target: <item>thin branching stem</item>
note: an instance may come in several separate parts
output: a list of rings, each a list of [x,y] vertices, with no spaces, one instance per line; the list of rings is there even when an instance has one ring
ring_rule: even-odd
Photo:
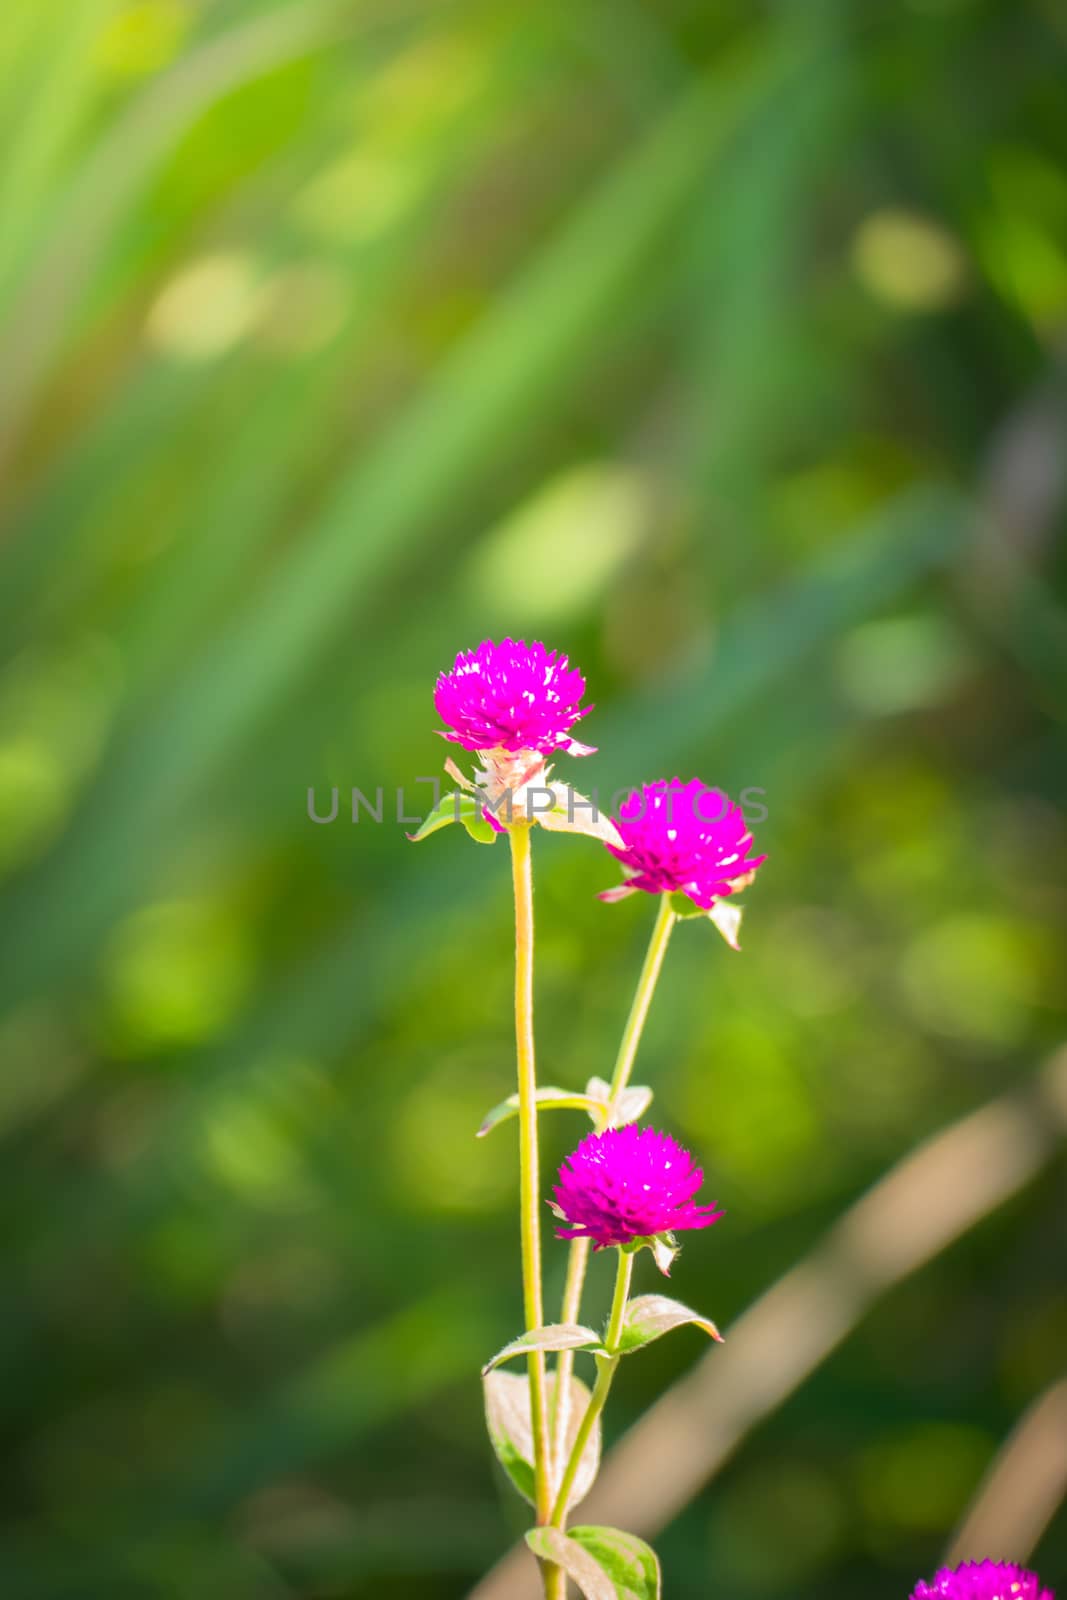
[[[612,1077],[606,1126],[611,1126],[619,1098],[628,1084],[672,930],[677,918],[671,908],[669,895],[660,896],[658,913],[619,1048]],[[560,1320],[565,1323],[578,1322],[590,1248],[589,1239],[576,1239],[571,1243]],[[557,1369],[557,1396],[554,1450],[561,1455],[566,1421],[567,1400],[574,1361],[574,1351],[564,1351],[559,1357]]]

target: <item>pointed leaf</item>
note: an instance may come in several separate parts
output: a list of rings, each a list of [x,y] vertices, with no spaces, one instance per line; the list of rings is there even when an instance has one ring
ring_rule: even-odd
[[[639,891],[632,885],[626,883],[598,892],[597,898],[606,903],[615,903]]]
[[[617,1128],[636,1121],[645,1113],[653,1099],[653,1091],[648,1087],[635,1085],[623,1090],[618,1099],[611,1125]]]
[[[504,1361],[536,1351],[558,1351],[566,1349],[588,1350],[607,1355],[600,1336],[591,1329],[571,1323],[549,1325],[526,1332],[502,1348],[482,1369],[483,1377]]]
[[[652,1090],[648,1087],[635,1085],[624,1089],[619,1096],[614,1115],[608,1125],[615,1127],[620,1127],[639,1119],[647,1109],[653,1098]],[[599,1076],[592,1076],[586,1086],[585,1093],[595,1105],[596,1110],[591,1109],[590,1114],[596,1124],[608,1115],[611,1098],[611,1085]]]
[[[730,900],[724,899],[716,902],[707,915],[729,946],[736,951],[740,951],[739,934],[744,908]]]
[[[584,1110],[595,1119],[606,1112],[606,1103],[596,1100],[589,1095],[572,1092],[558,1087],[544,1086],[536,1091],[535,1098],[539,1109],[573,1109]],[[514,1093],[495,1107],[487,1114],[477,1132],[477,1137],[483,1137],[495,1127],[519,1113],[519,1097]]]
[[[655,1263],[662,1275],[669,1277],[671,1266],[679,1251],[673,1235],[668,1233],[654,1236],[651,1243],[651,1248]]]
[[[536,819],[545,829],[588,835],[617,848],[623,848],[623,841],[612,819],[595,808],[592,802],[564,784],[549,785],[555,802],[549,811],[538,811]]]
[[[460,820],[461,813],[460,806],[465,797],[457,793],[451,793],[443,796],[432,810],[422,821],[415,833],[406,835],[413,842],[417,842],[442,828]]]
[[[444,764],[444,771],[465,790],[472,791],[475,786],[467,776],[460,769],[452,757],[448,757]]]
[[[484,844],[493,844],[498,836],[507,830],[492,821],[479,803],[466,794],[463,798],[464,804],[461,810],[460,821],[471,838],[477,842]]]
[[[635,1536],[605,1527],[578,1527],[566,1534],[557,1528],[541,1527],[528,1531],[526,1543],[538,1557],[557,1563],[578,1586],[586,1600],[660,1600],[661,1586],[659,1562],[651,1548]]]
[[[497,1371],[489,1374],[483,1379],[487,1427],[495,1454],[515,1486],[531,1505],[536,1503],[529,1385],[527,1377]],[[567,1414],[564,1436],[564,1446],[558,1465],[557,1477],[568,1459],[591,1396],[589,1387],[580,1379],[572,1375],[567,1392]],[[579,1503],[589,1491],[597,1475],[601,1448],[601,1425],[598,1417],[582,1456],[570,1500],[572,1506]],[[547,1377],[547,1395],[550,1419],[555,1417],[557,1378],[555,1372]]]
[[[582,1547],[561,1530],[553,1527],[535,1527],[525,1534],[527,1544],[537,1558],[556,1563],[577,1585],[585,1600],[620,1600],[620,1593],[630,1600],[625,1591],[620,1591],[600,1563]]]
[[[635,1535],[609,1527],[579,1526],[570,1530],[570,1538],[598,1561],[615,1583],[618,1594],[628,1600],[631,1595],[638,1600],[661,1600],[661,1573],[658,1558],[650,1546]]]
[[[471,837],[482,843],[493,843],[496,836],[494,831],[484,818],[480,802],[474,795],[454,792],[443,796],[414,833],[407,836],[412,842],[418,842],[440,829],[459,821]]]
[[[626,1307],[619,1347],[620,1353],[629,1353],[645,1346],[677,1327],[690,1324],[700,1327],[717,1342],[722,1342],[722,1337],[713,1322],[675,1300],[656,1294],[649,1294],[632,1299]]]

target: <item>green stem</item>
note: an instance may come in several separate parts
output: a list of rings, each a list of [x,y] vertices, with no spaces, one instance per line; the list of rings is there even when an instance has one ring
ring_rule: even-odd
[[[597,1357],[597,1377],[593,1392],[578,1430],[573,1447],[562,1476],[550,1524],[560,1528],[564,1527],[570,1497],[581,1461],[596,1423],[604,1408],[620,1358],[619,1348],[633,1265],[633,1255],[620,1248],[613,1301],[604,1343],[609,1354]]]
[[[669,896],[661,895],[658,913],[618,1052],[611,1082],[607,1126],[611,1126],[618,1099],[628,1083],[673,926],[677,919],[670,907]],[[560,1320],[565,1323],[578,1321],[590,1247],[589,1239],[578,1239],[571,1244]],[[566,1402],[574,1364],[574,1351],[560,1353],[557,1365],[555,1450],[558,1455],[562,1450]]]
[[[515,1009],[519,1113],[521,1241],[524,1314],[527,1330],[544,1325],[541,1273],[540,1217],[535,1058],[533,1024],[533,949],[534,935],[530,824],[516,821],[509,830],[515,909],[516,942]],[[545,1360],[543,1351],[535,1351],[528,1357],[535,1481],[535,1505],[538,1523],[547,1522],[550,1506]],[[546,1595],[550,1593],[546,1568]]]
[[[669,897],[664,893],[660,898],[659,910],[620,1046],[611,1083],[610,1105],[613,1111],[620,1095],[627,1086],[672,929],[677,918],[670,906]]]

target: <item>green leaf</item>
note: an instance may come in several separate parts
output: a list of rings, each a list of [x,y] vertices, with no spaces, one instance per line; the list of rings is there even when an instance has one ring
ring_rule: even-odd
[[[483,1379],[487,1427],[495,1454],[515,1486],[531,1505],[535,1504],[535,1490],[529,1385],[527,1376],[493,1371]],[[570,1505],[578,1504],[588,1492],[598,1474],[601,1446],[601,1425],[598,1417],[581,1459],[570,1499]],[[572,1375],[567,1393],[568,1410],[560,1465],[568,1459],[581,1421],[591,1397],[588,1386],[580,1379]],[[557,1382],[556,1373],[550,1373],[547,1380],[547,1395],[550,1419],[555,1416]]]
[[[575,1109],[587,1111],[594,1121],[605,1114],[607,1109],[606,1102],[600,1101],[588,1094],[575,1093],[558,1087],[544,1086],[536,1091],[535,1099],[539,1109]],[[488,1112],[477,1132],[477,1137],[483,1137],[495,1127],[518,1114],[519,1098],[517,1094],[513,1094]]]
[[[686,919],[698,917],[706,917],[709,913],[698,906],[684,893],[680,891],[669,893],[668,898],[671,909],[675,916],[681,919]]]
[[[459,820],[469,836],[478,843],[492,845],[500,835],[485,818],[480,803],[469,796],[462,796],[463,803]]]
[[[420,825],[416,832],[407,836],[413,842],[418,842],[444,827],[457,822],[462,824],[470,836],[478,842],[492,844],[498,836],[482,814],[481,803],[474,795],[457,792],[444,795]]]
[[[585,1526],[573,1528],[568,1534],[556,1528],[540,1527],[530,1530],[526,1536],[527,1544],[537,1557],[557,1563],[577,1585],[587,1600],[661,1600],[661,1577],[658,1559],[651,1547],[635,1536],[612,1528]]]
[[[482,1369],[483,1377],[504,1361],[535,1351],[558,1351],[568,1349],[577,1349],[589,1350],[599,1354],[607,1354],[600,1336],[591,1329],[572,1323],[550,1325],[527,1331],[501,1349]]]
[[[418,842],[442,828],[460,820],[462,813],[462,804],[470,798],[454,791],[441,797],[438,803],[422,822],[415,833],[407,835],[412,842]]]
[[[634,1298],[627,1304],[618,1351],[624,1354],[640,1349],[677,1327],[690,1324],[700,1327],[714,1340],[722,1343],[722,1336],[713,1322],[675,1300],[655,1293]]]

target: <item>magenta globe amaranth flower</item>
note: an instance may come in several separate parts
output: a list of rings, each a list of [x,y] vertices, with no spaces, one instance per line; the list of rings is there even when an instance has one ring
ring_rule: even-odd
[[[621,805],[616,825],[623,841],[622,847],[607,845],[626,870],[627,882],[602,892],[599,898],[612,901],[639,890],[655,894],[680,891],[704,912],[711,911],[717,901],[745,886],[766,857],[751,855],[753,841],[741,808],[722,791],[708,787],[696,778],[685,784],[677,778],[652,783],[632,792]]]
[[[633,1125],[588,1135],[561,1167],[554,1191],[554,1211],[564,1225],[556,1230],[560,1239],[589,1238],[597,1249],[628,1244],[681,1230],[708,1227],[724,1214],[713,1205],[699,1205],[694,1201],[704,1175],[691,1156],[668,1134]]]
[[[593,751],[570,736],[573,725],[593,708],[580,706],[586,687],[584,676],[569,664],[568,656],[546,649],[545,644],[505,638],[498,644],[486,639],[474,651],[458,653],[452,670],[439,674],[433,695],[436,711],[449,728],[441,736],[472,751],[532,752],[543,756],[559,748],[572,755],[586,755]]]
[[[945,1568],[939,1570],[929,1584],[921,1580],[913,1592],[910,1600],[1055,1600],[1052,1591],[1044,1588],[1036,1575],[1012,1563],[986,1560],[979,1562],[965,1562],[953,1569]]]

